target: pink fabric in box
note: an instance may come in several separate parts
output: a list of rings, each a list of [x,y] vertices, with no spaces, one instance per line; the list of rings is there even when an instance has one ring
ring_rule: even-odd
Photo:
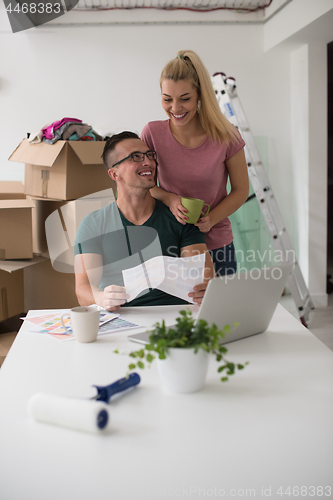
[[[69,122],[73,122],[82,123],[82,120],[81,120],[74,118],[67,118],[67,117],[60,120],[54,122],[50,125],[43,129],[42,130],[43,137],[47,139],[53,139],[54,137],[54,131],[61,127],[64,123]]]

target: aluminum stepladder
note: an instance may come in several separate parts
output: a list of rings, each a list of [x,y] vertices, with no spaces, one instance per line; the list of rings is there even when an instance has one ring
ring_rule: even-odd
[[[275,249],[280,251],[284,261],[290,262],[294,262],[293,269],[288,279],[288,286],[295,302],[302,324],[306,327],[310,311],[315,308],[305,282],[289,237],[287,232],[276,200],[274,194],[246,119],[242,106],[239,99],[234,77],[228,77],[223,73],[215,73],[212,78],[212,82],[221,111],[228,119],[240,132],[246,144],[245,149],[245,154],[248,167],[248,172],[252,187],[259,204],[260,208],[273,242]]]

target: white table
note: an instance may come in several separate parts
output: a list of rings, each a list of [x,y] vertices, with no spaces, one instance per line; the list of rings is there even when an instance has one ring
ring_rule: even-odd
[[[264,333],[247,339],[228,344],[229,359],[239,362],[250,362],[243,372],[239,372],[226,383],[219,382],[215,360],[211,360],[207,382],[202,392],[186,395],[170,395],[163,392],[156,365],[142,372],[140,386],[110,401],[111,428],[108,434],[92,435],[29,420],[26,410],[28,399],[38,391],[65,396],[90,397],[94,395],[93,384],[106,385],[125,375],[129,358],[112,353],[116,347],[128,352],[138,346],[127,341],[128,332],[102,336],[93,344],[79,344],[75,341],[60,342],[39,334],[26,333],[23,325],[0,371],[0,500],[102,500],[180,498],[200,499],[213,498],[291,499],[296,498],[333,498],[333,353],[308,331],[279,304],[268,330]],[[182,306],[125,309],[121,312],[132,320],[148,327],[163,317],[171,322]]]

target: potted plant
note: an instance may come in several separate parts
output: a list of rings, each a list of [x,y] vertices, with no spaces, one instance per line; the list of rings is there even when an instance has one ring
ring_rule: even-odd
[[[143,369],[146,363],[151,364],[156,357],[163,385],[167,392],[178,393],[188,393],[200,390],[204,384],[208,369],[209,353],[213,354],[219,364],[217,372],[222,375],[219,379],[223,382],[228,381],[228,376],[234,374],[236,369],[241,370],[246,364],[236,364],[227,360],[225,356],[227,349],[220,342],[230,330],[230,325],[225,325],[223,330],[219,330],[215,324],[210,325],[204,320],[195,321],[190,310],[182,310],[174,327],[167,328],[164,321],[155,324],[149,338],[149,343],[142,348],[128,354],[134,359],[129,365],[129,371],[139,368]]]

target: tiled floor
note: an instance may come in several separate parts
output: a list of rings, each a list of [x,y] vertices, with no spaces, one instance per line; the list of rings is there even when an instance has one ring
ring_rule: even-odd
[[[309,313],[308,329],[320,340],[333,351],[333,293],[328,295],[328,306],[325,308],[317,308]],[[297,318],[299,317],[294,301],[291,295],[285,295],[281,298],[280,302],[287,310]]]

